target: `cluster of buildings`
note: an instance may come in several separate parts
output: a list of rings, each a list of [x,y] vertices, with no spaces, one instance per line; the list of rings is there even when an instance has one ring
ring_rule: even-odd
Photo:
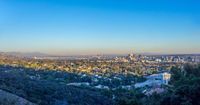
[[[123,56],[114,58],[113,61],[113,62],[124,63],[128,63],[134,67],[139,66],[140,64],[140,69],[144,71],[145,73],[143,74],[151,74],[152,71],[154,71],[158,72],[164,70],[170,70],[173,66],[182,67],[184,64],[189,63],[200,63],[200,55],[168,55],[144,55],[130,54],[127,56]]]
[[[200,55],[196,54],[198,55],[193,54],[195,55],[186,55],[188,54],[184,55],[185,54],[181,55],[143,55],[129,54],[128,56],[120,57],[116,57],[115,60],[117,62],[142,62],[157,63],[155,62],[162,63],[180,63],[195,62],[200,62]]]

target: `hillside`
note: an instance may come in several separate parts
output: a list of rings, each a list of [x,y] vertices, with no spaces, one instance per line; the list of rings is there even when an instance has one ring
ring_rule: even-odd
[[[93,104],[100,105],[112,105],[112,100],[111,100],[106,96],[101,94],[101,92],[97,90],[85,87],[82,87],[68,86],[64,83],[61,83],[53,79],[55,75],[59,76],[66,75],[67,79],[67,80],[71,81],[70,78],[73,80],[76,76],[72,74],[62,72],[48,71],[33,71],[29,69],[24,69],[9,67],[1,67],[0,65],[0,89],[4,90],[17,95],[21,97],[23,97],[28,100],[39,105],[91,105],[95,105]],[[35,75],[33,74],[40,75],[40,79],[38,78],[34,78],[33,76],[29,76],[32,75],[30,74]],[[22,104],[13,104],[16,105],[24,105]],[[44,76],[48,76],[49,77],[44,77]],[[4,96],[2,95],[4,94],[0,95],[0,96]],[[46,79],[41,79],[44,78]]]
[[[2,90],[0,90],[0,105],[37,105],[30,102],[25,99],[13,94],[6,92]]]

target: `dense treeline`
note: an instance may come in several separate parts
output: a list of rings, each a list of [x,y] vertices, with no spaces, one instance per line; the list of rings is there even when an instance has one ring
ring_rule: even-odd
[[[141,93],[137,93],[137,91],[133,93],[129,92],[124,92],[121,96],[117,101],[117,105],[200,105],[200,99],[199,101],[200,93],[200,65],[192,64],[189,64],[185,65],[184,69],[176,68],[178,67],[173,67],[171,71],[172,75],[172,78],[170,84],[167,88],[167,91],[161,94],[154,94],[150,96],[145,96],[145,95]]]
[[[82,87],[67,86],[66,84],[57,83],[57,81],[54,81],[50,79],[31,79],[29,75],[34,72],[30,69],[24,70],[19,68],[7,67],[1,67],[0,70],[0,89],[4,90],[17,95],[26,99],[34,103],[41,105],[69,105],[67,104],[74,105],[95,105],[93,104],[100,105],[108,105],[112,104],[112,100],[110,100],[105,96],[104,96],[94,89],[90,89]],[[47,71],[33,71],[37,74],[39,72],[43,75],[52,75],[52,77],[51,78],[54,76],[60,77],[59,76],[67,75],[67,78],[71,81],[76,78],[76,75],[65,73],[59,73]]]

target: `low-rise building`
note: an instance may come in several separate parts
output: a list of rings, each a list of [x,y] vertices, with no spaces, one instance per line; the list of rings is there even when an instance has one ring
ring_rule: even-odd
[[[154,74],[149,76],[146,76],[146,79],[148,79],[144,82],[140,83],[136,83],[135,86],[136,88],[140,88],[143,87],[148,86],[152,87],[153,86],[168,85],[169,80],[170,82],[171,74],[167,72],[163,72],[165,73]]]

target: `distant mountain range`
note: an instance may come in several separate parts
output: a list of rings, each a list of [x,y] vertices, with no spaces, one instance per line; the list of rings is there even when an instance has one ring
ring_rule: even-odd
[[[8,55],[22,57],[43,57],[52,56],[50,55],[38,52],[22,53],[23,52],[0,52],[0,54]]]

